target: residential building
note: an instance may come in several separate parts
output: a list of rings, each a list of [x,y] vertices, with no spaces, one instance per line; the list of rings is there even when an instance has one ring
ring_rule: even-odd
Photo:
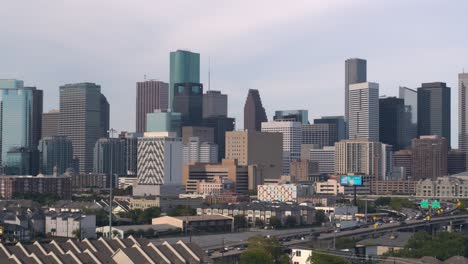
[[[418,100],[417,91],[406,87],[399,87],[399,98],[403,99],[405,108],[403,126],[404,124],[404,148],[410,147],[412,139],[417,138],[418,120],[417,114],[418,108]]]
[[[183,144],[183,164],[194,163],[218,163],[218,147],[216,144],[207,142],[201,142],[198,137],[191,137],[187,143]]]
[[[42,113],[42,126],[41,137],[45,137],[58,136],[59,134],[59,125],[60,113],[58,109],[53,109],[46,113]]]
[[[419,180],[428,178],[434,180],[439,177],[447,175],[448,171],[447,169],[448,143],[446,139],[439,136],[422,136],[418,139],[413,139],[412,144],[413,162],[411,171],[413,180]]]
[[[146,132],[146,119],[148,113],[152,113],[156,110],[160,110],[164,111],[168,110],[169,91],[169,87],[168,83],[156,80],[147,80],[136,83],[136,132],[141,133]]]
[[[212,181],[205,180],[197,181],[197,194],[218,196],[223,194],[224,193],[233,193],[235,190],[235,183],[227,178],[226,177],[218,176],[214,176],[212,180]]]
[[[313,250],[310,248],[298,246],[293,246],[293,247],[291,250],[291,263],[296,264],[306,264],[310,263],[310,259],[312,259]]]
[[[188,51],[182,50],[178,50],[174,52],[170,52],[170,73],[169,96],[169,109],[173,109],[174,91],[175,84],[180,83],[200,83],[200,54]]]
[[[309,124],[308,115],[308,110],[278,110],[280,111],[275,111],[275,114],[273,118],[274,121],[288,121],[299,122],[303,124],[304,125]]]
[[[334,124],[324,123],[319,124],[308,124],[302,125],[302,144],[309,144],[314,145],[319,148],[323,148],[325,146],[333,146],[338,140],[338,136],[336,128]]]
[[[51,212],[46,214],[45,219],[45,233],[50,234],[55,237],[64,237],[73,238],[80,237],[81,239],[90,238],[96,238],[96,216],[94,215],[78,213],[61,213]]]
[[[291,165],[290,166],[290,172],[291,182],[295,183],[298,182],[314,182],[318,180],[320,176],[319,169],[319,164],[317,161],[313,161],[301,159],[300,160],[292,161]]]
[[[181,134],[182,117],[180,113],[167,111],[163,111],[155,110],[155,112],[147,114],[146,123],[146,132],[173,132],[178,135],[182,135]]]
[[[341,140],[346,139],[346,124],[345,120],[343,116],[324,116],[319,119],[314,119],[314,124],[330,124],[331,129],[334,129],[336,132],[331,133],[337,135],[337,141]]]
[[[40,172],[46,175],[50,175],[54,174],[55,168],[57,174],[63,174],[67,169],[72,168],[73,164],[73,149],[71,140],[65,136],[47,136],[49,137],[44,137],[40,140],[38,148],[40,155]]]
[[[127,157],[127,148],[126,143],[128,142],[124,139],[118,138],[101,138],[96,141],[94,149],[94,161],[93,172],[100,174],[102,173],[107,174],[127,175],[127,169],[126,165]]]
[[[204,95],[203,93],[203,118],[220,117],[227,117],[228,111],[228,96],[225,94],[223,94],[219,91],[212,90],[208,90]]]
[[[297,202],[299,197],[311,196],[313,191],[312,185],[302,184],[268,184],[266,185],[259,185],[257,193],[258,193],[257,197],[259,201],[268,202],[278,201],[283,202]]]
[[[440,198],[453,199],[464,198],[468,197],[468,176],[465,171],[464,173],[457,174],[450,176],[446,176],[440,177],[433,179],[428,178],[419,180],[416,185],[416,197]]]
[[[15,194],[54,194],[63,199],[71,199],[71,182],[72,180],[70,176],[47,176],[40,174],[36,176],[6,175],[0,176],[0,186],[3,186],[0,189],[0,194],[3,199],[10,199],[15,198]]]
[[[379,141],[379,86],[377,83],[369,82],[364,83],[358,83],[349,85],[349,108],[348,131],[349,139],[367,138],[368,140]]]
[[[226,139],[225,134],[229,131],[234,131],[235,127],[235,119],[228,117],[213,117],[211,118],[207,118],[203,120],[202,126],[209,127],[213,128],[214,132],[214,143],[218,145],[218,161],[219,161],[225,158],[226,144]]]
[[[214,143],[215,141],[214,129],[213,127],[191,126],[185,126],[183,127],[182,128],[182,142],[183,144],[187,144],[190,140],[190,138],[195,137],[199,138],[200,142]]]
[[[463,152],[458,150],[451,150],[448,152],[447,161],[447,167],[448,175],[451,175],[461,173],[466,171],[466,153]]]
[[[183,231],[192,230],[202,231],[209,232],[217,231],[230,232],[234,231],[234,218],[229,216],[219,215],[198,215],[194,216],[181,216],[177,217],[169,216],[164,216],[152,219],[152,225],[168,225],[172,226],[176,229],[179,229]]]
[[[404,168],[404,173],[406,177],[406,179],[412,179],[413,175],[412,173],[413,161],[413,154],[412,150],[398,150],[400,151],[396,151],[393,155],[393,166],[396,167],[400,167]]]
[[[203,85],[199,83],[193,83],[187,82],[185,83],[175,83],[174,86],[172,108],[173,111],[181,114],[181,126],[200,126],[202,122],[203,118]]]
[[[364,247],[364,257],[370,259],[378,257],[390,252],[395,252],[404,248],[415,233],[409,232],[390,232],[392,233],[381,235],[383,236],[369,238],[359,241],[356,244],[357,247]],[[389,260],[388,264],[396,261]],[[403,263],[407,261],[398,261],[396,262]]]
[[[260,99],[259,91],[255,89],[249,89],[246,101],[244,107],[244,130],[259,131],[261,130],[262,121],[263,123],[268,121],[265,110],[262,104],[261,97]]]
[[[237,160],[238,164],[242,166],[256,165],[259,171],[261,178],[279,179],[282,174],[283,136],[281,133],[270,133],[251,130],[246,130],[244,131],[234,131],[226,132],[226,159]]]
[[[458,86],[459,90],[458,93],[458,118],[459,122],[458,127],[458,140],[459,150],[467,155],[468,155],[468,112],[467,114],[468,108],[468,73],[459,73],[458,78]],[[465,169],[468,169],[468,159],[466,159]]]
[[[105,97],[101,92],[101,87],[93,83],[79,83],[75,84],[67,84],[60,87],[60,110],[59,135],[68,137],[72,142],[74,155],[78,158],[79,172],[85,173],[93,171],[93,150],[96,142],[99,138],[108,136],[109,124],[109,105]]]
[[[128,201],[131,209],[133,210],[138,209],[144,210],[148,208],[155,207],[159,207],[162,212],[166,212],[179,206],[186,206],[192,208],[196,208],[200,207],[203,203],[203,199],[197,198],[179,198],[180,195],[175,196],[163,194],[159,196],[134,197],[124,197],[130,201]]]
[[[349,128],[349,122],[351,113],[350,112],[350,85],[358,83],[363,83],[367,82],[367,61],[363,59],[355,58],[350,58],[345,61],[345,119],[347,127],[346,131],[349,131],[348,126]]]
[[[74,193],[79,192],[83,192],[90,191],[99,192],[104,190],[108,190],[110,186],[110,175],[101,173],[71,173],[72,183],[72,189]],[[118,186],[119,181],[117,175],[114,175],[112,182],[112,185],[114,188]]]
[[[399,150],[405,148],[405,133],[404,126],[405,108],[404,99],[393,97],[389,97],[385,98],[379,98],[379,134],[380,142],[393,146],[393,150]]]
[[[281,133],[283,136],[283,162],[282,169],[283,175],[289,175],[289,167],[292,161],[300,159],[302,139],[302,127],[301,123],[297,122],[286,121],[282,122],[277,122],[274,121],[270,122],[262,122],[261,127],[262,132],[272,132]]]
[[[333,174],[335,171],[335,147],[333,146],[327,146],[320,149],[310,149],[310,161],[319,163],[318,164],[319,172],[321,174]]]
[[[367,175],[377,177],[383,176],[382,173],[383,164],[382,157],[382,143],[368,140],[366,139],[350,139],[341,141],[335,144],[335,173],[340,174],[345,174],[351,173]]]
[[[418,136],[433,135],[444,137],[447,141],[447,147],[450,148],[451,142],[451,117],[450,119],[451,111],[451,94],[450,87],[446,87],[446,83],[440,82],[435,82],[431,83],[422,83],[421,87],[418,90],[418,131]]]

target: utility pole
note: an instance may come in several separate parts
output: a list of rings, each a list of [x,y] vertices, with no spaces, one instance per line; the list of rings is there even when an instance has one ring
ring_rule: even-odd
[[[114,133],[118,132],[115,129],[111,128],[106,132],[108,132],[110,136],[109,140],[110,148],[110,162],[109,183],[110,181],[109,188],[109,214],[109,239],[113,238],[112,237],[112,205],[113,199],[112,199],[113,179],[113,150],[112,146],[113,144],[111,139],[113,138]]]

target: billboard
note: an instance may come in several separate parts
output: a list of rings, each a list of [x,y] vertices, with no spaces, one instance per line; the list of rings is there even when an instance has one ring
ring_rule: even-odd
[[[362,186],[362,176],[353,176],[347,175],[345,176],[340,176],[340,185],[343,186]]]

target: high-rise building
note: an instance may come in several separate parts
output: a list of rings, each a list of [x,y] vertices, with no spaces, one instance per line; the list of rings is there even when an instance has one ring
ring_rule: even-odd
[[[451,137],[451,121],[450,117],[451,113],[450,104],[451,106],[450,91],[450,87],[447,87],[445,83],[441,82],[435,82],[431,83],[423,83],[418,90],[418,136],[433,135],[444,137],[447,141],[447,145],[450,149]]]
[[[382,173],[382,169],[384,165],[382,158],[382,143],[368,140],[369,139],[350,139],[348,140],[343,140],[335,144],[335,173],[340,174],[349,174],[347,173],[362,174],[377,177],[383,176]]]
[[[319,173],[322,174],[333,174],[335,171],[335,147],[333,146],[327,146],[320,149],[310,149],[310,161],[313,162],[317,162],[318,164]]]
[[[348,133],[349,139],[355,139],[364,138],[373,141],[379,141],[379,86],[377,83],[368,82],[349,85],[349,104]]]
[[[412,142],[413,162],[412,169],[412,174],[413,180],[428,179],[434,180],[442,176],[446,176],[448,172],[447,166],[448,150],[448,144],[446,139],[439,136],[434,135],[432,136],[422,136],[418,139],[413,139]]]
[[[190,140],[190,138],[194,137],[198,138],[200,142],[203,142],[214,143],[214,128],[212,127],[191,126],[184,126],[186,127],[182,127],[182,142],[183,144],[187,144]]]
[[[126,163],[127,175],[136,176],[137,174],[137,163],[138,155],[137,157],[138,149],[138,139],[139,137],[143,137],[143,133],[138,133],[122,132],[120,136],[118,137],[126,141]]]
[[[397,168],[401,168],[405,169],[403,174],[405,175],[406,179],[411,180],[412,178],[412,170],[413,158],[413,154],[411,150],[400,150],[393,153],[393,166]]]
[[[48,137],[57,136],[59,133],[59,122],[60,114],[59,110],[55,109],[43,114],[42,115],[42,129],[41,136],[44,137]]]
[[[319,170],[319,166],[318,162],[314,161],[306,160],[296,160],[291,163],[290,167],[290,171],[291,181],[295,183],[300,182],[315,182],[319,181],[320,175]]]
[[[93,172],[98,174],[125,175],[127,174],[127,169],[126,164],[127,158],[126,147],[126,140],[119,138],[101,138],[95,143],[94,152],[94,166]]]
[[[267,118],[265,110],[262,104],[261,97],[260,99],[259,91],[255,89],[249,89],[247,98],[244,107],[244,130],[261,131],[262,122],[267,122]]]
[[[226,159],[233,160],[237,160],[239,165],[245,166],[250,165],[256,165],[259,170],[259,176],[263,178],[278,179],[282,174],[283,135],[279,133],[271,133],[248,130],[244,131],[234,131],[226,133]]]
[[[152,113],[156,110],[160,110],[165,111],[168,109],[169,91],[169,84],[161,81],[153,80],[148,80],[141,82],[137,82],[136,87],[136,132],[141,133],[145,132],[146,126],[146,119],[148,113]]]
[[[461,173],[466,171],[465,167],[466,163],[466,155],[464,152],[457,150],[452,150],[448,152],[447,165],[448,175],[451,175]]]
[[[351,84],[362,83],[367,82],[367,61],[363,59],[355,58],[350,58],[345,61],[345,120],[348,128],[349,124],[348,124],[350,116],[349,109],[350,109],[349,96],[349,87]],[[346,131],[348,131],[347,127]]]
[[[59,175],[63,174],[68,169],[73,167],[73,152],[72,143],[70,139],[64,136],[53,136],[49,137],[44,137],[40,140],[38,148],[40,155],[40,173],[47,175],[52,175],[55,169]]]
[[[381,142],[387,144],[392,145],[394,150],[398,150],[405,147],[404,142],[404,136],[405,138],[404,129],[404,122],[405,112],[404,99],[393,97],[386,98],[379,98],[379,137]]]
[[[213,117],[209,118],[203,120],[202,126],[209,127],[213,128],[214,132],[214,143],[218,145],[218,160],[220,161],[224,158],[225,154],[225,147],[226,143],[225,142],[226,138],[225,136],[226,132],[235,130],[235,119],[228,117]]]
[[[298,122],[292,122],[288,121],[278,122],[273,121],[271,122],[262,122],[261,127],[262,132],[275,132],[283,134],[283,163],[282,167],[283,175],[289,175],[289,168],[292,161],[300,159],[301,152],[302,136],[302,124]]]
[[[325,146],[332,146],[338,141],[338,137],[336,128],[334,124],[325,123],[321,124],[302,124],[302,144],[314,144],[317,148],[321,148]]]
[[[169,109],[173,109],[174,87],[175,83],[200,83],[200,54],[188,51],[182,50],[178,50],[170,53],[170,73],[169,96]]]
[[[309,124],[308,115],[308,111],[306,110],[278,110],[280,111],[275,111],[275,113],[274,118],[273,116],[274,121],[290,121],[299,122],[305,125],[305,124]]]
[[[468,73],[460,73],[458,76],[459,93],[458,91],[459,98],[458,113],[459,122],[458,137],[459,141],[458,143],[460,151],[464,153],[468,156]],[[468,167],[468,158],[466,158],[467,163],[465,166],[465,171]]]
[[[191,137],[187,142],[183,144],[183,164],[194,163],[218,163],[218,147],[215,143],[205,142],[201,141],[198,137]]]
[[[92,172],[93,168],[93,151],[95,143],[99,138],[107,136],[106,126],[108,129],[109,111],[109,106],[104,96],[101,92],[101,87],[93,83],[78,83],[76,84],[67,84],[60,87],[60,110],[59,135],[68,137],[72,142],[73,146],[74,156],[77,157],[79,165],[79,172],[84,173]]]
[[[146,132],[173,132],[180,136],[181,132],[181,128],[182,118],[180,113],[160,110],[156,110],[155,112],[147,114],[146,123]]]
[[[173,111],[181,114],[182,122],[182,126],[197,126],[201,124],[203,119],[203,85],[199,83],[175,83],[174,88],[172,106]]]
[[[417,124],[418,120],[417,115],[418,108],[417,105],[418,101],[417,96],[417,91],[406,87],[399,87],[399,98],[403,99],[404,101],[405,108],[403,125],[404,135],[403,148],[407,148],[411,146],[412,139],[417,138]]]
[[[10,79],[0,79],[0,100],[1,104],[0,121],[0,129],[1,135],[0,140],[1,164],[7,174],[15,174],[20,170],[22,174],[37,175],[39,164],[39,158],[37,148],[41,135],[41,131],[43,103],[43,91],[39,90],[34,87],[24,87],[23,81]]]
[[[227,117],[228,111],[228,98],[226,94],[223,94],[219,91],[212,90],[208,90],[204,95],[203,93],[203,118],[220,117]]]
[[[337,141],[341,140],[346,139],[346,124],[343,116],[324,116],[319,119],[314,119],[314,124],[327,124],[334,125],[330,127],[335,130],[335,134],[337,135]]]

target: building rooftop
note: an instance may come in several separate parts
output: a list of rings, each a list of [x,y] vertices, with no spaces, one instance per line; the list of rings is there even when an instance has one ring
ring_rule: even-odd
[[[357,245],[372,246],[378,246],[399,247],[404,247],[410,238],[412,237],[413,233],[407,232],[397,232],[399,233],[387,234],[386,235],[376,238],[370,238],[362,240],[358,242],[357,241]]]

